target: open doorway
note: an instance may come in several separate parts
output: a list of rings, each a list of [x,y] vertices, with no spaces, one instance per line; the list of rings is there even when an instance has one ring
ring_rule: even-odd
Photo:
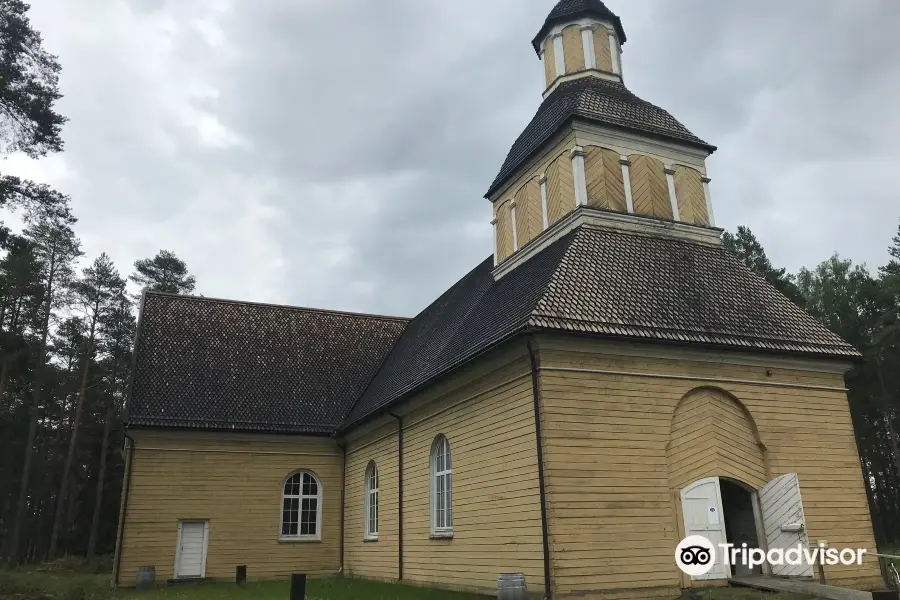
[[[760,548],[756,517],[756,513],[752,497],[753,492],[741,485],[723,478],[719,478],[725,534],[727,541],[736,548],[741,548],[744,543],[749,548]],[[740,576],[752,574],[761,574],[761,569],[758,565],[751,571],[746,565],[739,562],[731,567],[733,576]]]

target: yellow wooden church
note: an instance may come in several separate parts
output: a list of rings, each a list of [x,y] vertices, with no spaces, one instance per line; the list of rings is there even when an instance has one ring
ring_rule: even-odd
[[[499,573],[523,572],[530,590],[546,598],[674,597],[685,587],[723,583],[741,569],[718,563],[703,579],[683,575],[672,558],[678,541],[690,533],[764,549],[802,543],[875,549],[873,533],[843,378],[858,353],[726,253],[716,226],[705,160],[715,150],[662,109],[634,95],[623,83],[624,25],[600,0],[561,0],[531,41],[547,77],[542,102],[488,188],[495,244],[491,254],[413,319],[150,293],[142,301],[127,424],[127,465],[115,566],[117,585],[133,585],[139,567],[154,566],[158,580],[232,577],[241,564],[251,579],[285,578],[292,573],[348,575],[473,590],[495,591]],[[881,584],[876,561],[825,567],[829,583],[866,589]],[[772,575],[811,577],[811,567],[767,568]]]

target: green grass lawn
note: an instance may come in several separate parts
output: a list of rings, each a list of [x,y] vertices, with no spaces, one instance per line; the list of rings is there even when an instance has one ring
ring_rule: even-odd
[[[40,569],[25,569],[13,571],[0,571],[0,600],[287,600],[291,584],[287,581],[271,582],[250,582],[241,588],[232,583],[207,583],[175,586],[139,592],[130,588],[112,592],[108,589],[109,576]],[[307,600],[485,600],[485,596],[398,584],[334,577],[325,579],[314,579],[307,582]]]
[[[56,569],[35,568],[0,572],[0,600],[288,600],[290,582],[252,582],[243,587],[227,582],[177,586],[140,592],[130,589],[110,591],[108,575],[86,574]],[[309,580],[307,586],[307,600],[486,600],[484,596],[405,585],[335,577],[335,578]],[[725,587],[694,590],[685,594],[684,600],[814,600],[812,596],[796,594],[767,592],[746,588]]]

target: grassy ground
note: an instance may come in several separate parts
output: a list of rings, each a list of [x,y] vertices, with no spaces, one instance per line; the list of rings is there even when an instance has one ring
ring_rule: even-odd
[[[0,571],[0,600],[286,600],[289,596],[289,582],[252,582],[239,588],[232,583],[209,583],[162,588],[144,592],[129,590],[110,591],[108,575],[87,574],[50,568],[37,568],[25,570]],[[351,579],[331,578],[308,581],[307,600],[484,600],[483,596],[403,585]],[[686,593],[683,600],[814,600],[812,596],[784,593],[775,593],[736,587],[725,587],[696,590]]]
[[[161,588],[144,592],[129,590],[109,591],[109,576],[44,569],[0,571],[0,600],[286,600],[289,596],[290,582],[251,582],[241,588],[232,583],[209,583]],[[312,600],[485,600],[484,596],[387,583],[339,578],[308,580],[306,599]]]

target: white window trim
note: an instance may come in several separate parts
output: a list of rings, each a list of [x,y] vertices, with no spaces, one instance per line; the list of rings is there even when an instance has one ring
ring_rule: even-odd
[[[206,577],[206,571],[208,547],[209,523],[209,519],[185,519],[178,522],[178,530],[177,534],[175,560],[173,572],[175,580],[180,578],[179,570],[181,555],[181,547],[182,527],[185,522],[195,523],[202,522],[204,526],[203,546],[201,564],[201,579]]]
[[[584,54],[584,60],[586,69],[597,69],[594,41],[594,29],[590,26],[582,26],[581,32],[582,36],[582,42]]]
[[[321,481],[312,471],[306,470],[299,470],[291,473],[286,477],[282,483],[280,498],[278,540],[284,542],[312,542],[321,541],[323,500],[323,493]],[[301,482],[300,496],[288,496],[299,498],[299,504],[300,516],[302,516],[302,501],[304,497],[309,498],[315,497],[317,501],[316,506],[316,530],[315,534],[295,535],[286,535],[282,533],[284,522],[283,520],[284,500],[286,496],[284,492],[284,486],[290,478],[299,474],[309,474],[316,482],[317,495],[302,495],[302,478]]]
[[[365,472],[364,491],[365,489],[364,504],[364,539],[370,541],[378,540],[379,536],[379,500],[380,478],[376,462],[372,461],[369,464]],[[370,530],[372,505],[371,500],[374,495],[375,519],[375,530]],[[374,489],[371,484],[370,474],[374,474],[375,482]]]
[[[493,236],[494,262],[495,268],[498,264],[498,250],[499,252],[498,243],[498,233],[497,228],[498,220],[499,219],[495,218],[490,221],[490,225],[492,226]]]
[[[453,537],[452,501],[452,454],[449,441],[445,435],[441,434],[434,439],[430,456],[430,532],[432,538],[449,538]],[[449,484],[445,489],[449,494],[450,499],[448,504],[450,519],[450,525],[442,527],[437,526],[436,512],[437,508],[437,478],[440,476],[449,476]],[[450,461],[450,467],[438,472],[436,461],[438,449],[440,444],[446,444],[446,454]]]
[[[563,42],[563,38],[561,33],[560,33],[553,36],[555,67],[557,76],[564,75],[566,72]]]

